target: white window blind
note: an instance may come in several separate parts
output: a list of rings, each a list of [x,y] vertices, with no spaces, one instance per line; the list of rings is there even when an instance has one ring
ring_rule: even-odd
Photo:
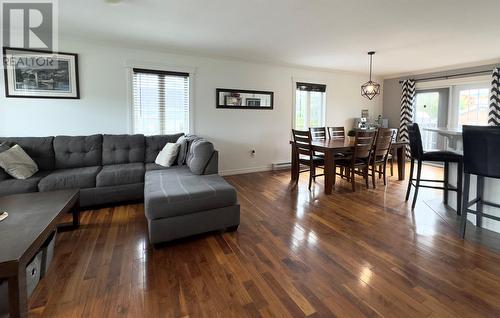
[[[189,133],[189,107],[190,103],[189,98],[189,73],[159,71],[133,68],[133,132],[148,135],[165,134],[181,132]]]

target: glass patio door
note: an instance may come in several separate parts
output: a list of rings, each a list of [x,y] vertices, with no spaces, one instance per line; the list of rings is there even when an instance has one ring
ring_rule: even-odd
[[[448,87],[443,89],[425,90],[417,91],[414,112],[414,122],[418,123],[420,128],[422,138],[423,150],[438,149],[444,150],[445,145],[444,141],[444,137],[435,132],[427,130],[426,128],[438,128],[447,127],[448,107],[449,91]]]

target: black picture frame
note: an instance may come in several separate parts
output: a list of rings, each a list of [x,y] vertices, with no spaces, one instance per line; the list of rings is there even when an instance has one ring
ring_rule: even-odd
[[[3,47],[3,52],[4,64],[7,60],[9,54],[14,56],[15,52],[24,53],[30,53],[34,55],[37,53],[45,55],[52,55],[56,58],[67,58],[67,67],[69,92],[57,92],[54,90],[49,90],[21,89],[19,93],[13,92],[15,89],[15,69],[9,68],[4,65],[4,73],[5,95],[8,98],[30,98],[53,99],[80,99],[79,75],[78,62],[78,54],[63,52],[54,52],[46,50],[39,50],[7,47]]]
[[[270,91],[251,90],[235,89],[216,88],[216,108],[221,109],[242,109],[265,110],[272,110],[274,106],[274,92]],[[258,98],[254,98],[250,97],[245,99],[244,101],[240,99],[240,105],[228,105],[228,101],[233,100],[230,98],[239,98],[236,94],[252,94],[267,95],[269,96],[270,104],[269,106],[249,106],[248,107],[246,99],[253,100],[251,102],[255,105]],[[225,93],[230,94],[235,96],[224,95],[221,99],[221,93]]]

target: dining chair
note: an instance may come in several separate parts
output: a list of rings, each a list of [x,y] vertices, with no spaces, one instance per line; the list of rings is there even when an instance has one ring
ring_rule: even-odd
[[[348,180],[351,181],[353,193],[355,190],[355,175],[357,174],[364,177],[367,189],[369,186],[368,184],[369,168],[373,144],[376,134],[375,130],[368,131],[362,130],[357,130],[356,133],[352,154],[348,157],[344,159],[339,159],[334,161],[334,172],[337,166],[344,167],[350,176]],[[334,182],[335,184],[335,177]]]
[[[384,185],[388,184],[387,183],[386,172],[387,162],[390,155],[391,146],[393,139],[393,130],[386,128],[379,128],[374,142],[371,158],[372,175],[372,179],[373,187],[376,188],[375,177],[377,173],[381,176],[383,176]]]
[[[309,130],[311,133],[312,139],[315,140],[325,140],[327,139],[327,135],[326,128],[324,127],[310,127]]]
[[[390,168],[391,176],[394,176],[394,172],[393,168],[394,164],[394,159],[396,156],[396,150],[391,148],[389,155],[388,160],[390,163]],[[392,143],[397,142],[399,129],[395,128],[390,128],[390,129],[392,132]]]
[[[411,154],[410,159],[410,174],[405,201],[408,201],[412,185],[415,189],[411,210],[414,210],[417,201],[418,191],[420,187],[444,190],[444,204],[448,204],[448,192],[453,191],[457,192],[457,202],[461,202],[462,198],[462,185],[463,155],[449,151],[424,151],[423,149],[421,136],[418,123],[414,123],[408,128]],[[428,162],[444,162],[444,180],[421,179],[422,164],[427,161]],[[448,181],[449,163],[457,163],[457,186],[455,187],[451,186]],[[423,182],[444,183],[443,187],[427,185],[421,185],[422,180]],[[417,174],[415,179],[414,177],[414,170],[415,160],[417,163]],[[461,215],[461,205],[457,203],[457,214]]]
[[[312,181],[318,176],[322,176],[325,174],[316,174],[316,168],[319,167],[324,166],[324,157],[320,157],[315,155],[311,145],[312,139],[310,130],[304,131],[292,129],[295,151],[295,162],[297,162],[299,174],[303,172],[309,172],[309,184],[308,188],[311,189]],[[300,165],[308,166],[308,169],[300,170]],[[298,177],[297,182],[298,184]]]
[[[345,139],[345,131],[344,127],[328,127],[328,133],[329,139]]]
[[[338,126],[340,127],[327,127],[328,136],[330,140],[345,140],[345,129],[346,128]],[[344,153],[337,153],[335,157],[337,158],[335,159],[341,158],[345,158],[347,153],[348,154],[351,152],[348,152]],[[343,178],[347,178],[348,180],[348,176],[345,173],[343,167],[340,167],[340,176]]]
[[[500,217],[494,215],[483,213],[484,205],[496,208],[500,208],[500,204],[485,200],[484,193],[484,185],[485,177],[500,179],[500,126],[473,126],[463,125],[463,151],[464,173],[464,189],[462,205],[462,212],[460,230],[460,236],[464,239],[467,220],[467,214],[471,213],[476,215],[476,227],[482,227],[482,218],[484,217],[498,221],[500,221]],[[469,201],[470,179],[471,175],[477,175],[476,198]],[[469,208],[474,205],[476,206],[475,212]],[[461,203],[457,199],[457,206]]]

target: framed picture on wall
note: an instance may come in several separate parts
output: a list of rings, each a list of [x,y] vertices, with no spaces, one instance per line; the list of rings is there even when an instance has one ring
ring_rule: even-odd
[[[270,91],[261,91],[237,89],[232,89],[216,88],[216,108],[235,109],[252,109],[256,110],[267,109],[273,109],[274,97],[274,92]]]
[[[5,90],[6,97],[29,98],[55,98],[76,99],[80,99],[78,72],[78,58],[77,54],[70,53],[54,52],[3,47]]]

